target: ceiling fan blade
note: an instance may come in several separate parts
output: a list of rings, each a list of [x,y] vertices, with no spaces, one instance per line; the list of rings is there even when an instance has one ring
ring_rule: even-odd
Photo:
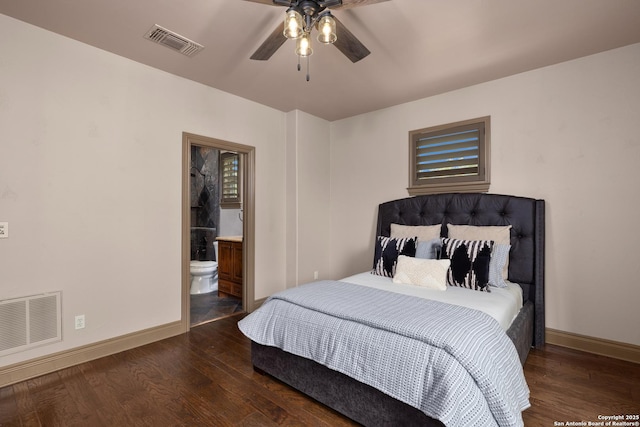
[[[369,55],[370,51],[334,16],[333,17],[336,23],[336,27],[337,39],[334,45],[336,47],[348,58],[354,63],[359,61]]]
[[[342,0],[342,5],[333,7],[330,9],[345,9],[372,4],[383,2],[389,0]],[[276,5],[273,0],[244,0],[247,1],[270,5]],[[282,5],[287,5],[283,3]]]
[[[246,0],[244,1],[249,1],[257,3],[267,4],[268,5],[272,5],[274,4],[272,0]]]
[[[284,23],[280,23],[275,29],[260,46],[253,54],[249,59],[256,60],[268,60],[284,43],[288,39],[283,35]]]
[[[363,6],[382,2],[389,1],[387,0],[342,0],[342,4],[341,6],[337,6],[330,9],[348,9],[360,6]],[[260,1],[258,0],[248,0],[251,1]]]

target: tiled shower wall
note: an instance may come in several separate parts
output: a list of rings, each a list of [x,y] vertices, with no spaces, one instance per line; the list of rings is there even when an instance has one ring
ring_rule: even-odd
[[[190,185],[191,218],[191,260],[216,260],[213,247],[219,225],[220,208],[219,203],[219,150],[211,148],[191,145],[191,154]]]

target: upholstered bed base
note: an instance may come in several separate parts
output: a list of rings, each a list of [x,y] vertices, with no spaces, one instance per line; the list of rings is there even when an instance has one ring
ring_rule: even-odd
[[[509,280],[522,286],[524,298],[523,307],[507,332],[517,350],[523,366],[531,346],[540,347],[544,344],[544,201],[534,199],[510,196],[485,194],[441,194],[402,199],[381,204],[378,213],[377,235],[389,236],[391,222],[406,225],[425,225],[442,224],[442,235],[446,236],[446,223],[485,226],[512,225],[509,273]],[[419,410],[395,399],[375,389],[308,359],[302,358],[273,347],[265,346],[252,342],[252,362],[255,368],[276,378],[348,417],[366,426],[442,426],[442,423],[429,417]]]
[[[533,342],[534,328],[534,306],[531,301],[527,301],[522,308],[517,316],[512,323],[510,327],[507,331],[507,334],[514,344],[518,353],[522,365],[523,367]]]

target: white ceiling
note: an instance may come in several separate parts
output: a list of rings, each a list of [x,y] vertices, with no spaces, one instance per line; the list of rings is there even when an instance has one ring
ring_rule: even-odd
[[[354,65],[333,46],[315,44],[310,64],[310,83],[305,80],[305,69],[298,73],[293,41],[288,41],[267,61],[252,61],[249,57],[282,20],[286,8],[242,0],[0,0],[1,13],[151,66],[286,112],[297,109],[331,121],[391,106],[525,71],[640,42],[640,0],[394,0],[334,11],[335,15],[372,53]],[[155,23],[205,46],[204,50],[190,58],[142,37]]]

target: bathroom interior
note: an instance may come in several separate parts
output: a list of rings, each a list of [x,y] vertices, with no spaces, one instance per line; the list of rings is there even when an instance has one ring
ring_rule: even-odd
[[[243,232],[240,174],[241,158],[237,153],[225,151],[210,147],[191,145],[190,186],[190,321],[191,327],[232,315],[242,311],[242,238]]]

